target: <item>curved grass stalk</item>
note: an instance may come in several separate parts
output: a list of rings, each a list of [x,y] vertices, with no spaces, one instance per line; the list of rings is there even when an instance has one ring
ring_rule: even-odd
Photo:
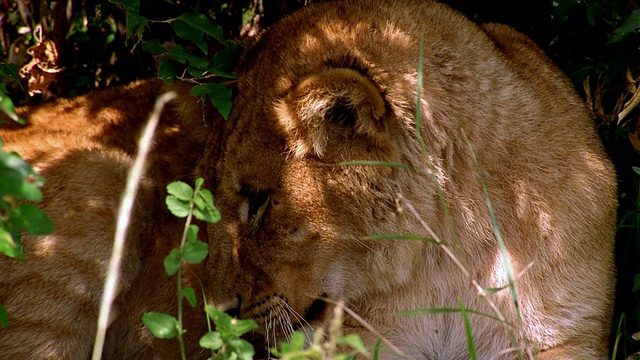
[[[125,192],[119,210],[112,254],[109,265],[108,273],[102,297],[92,358],[94,360],[100,360],[102,354],[106,332],[108,326],[111,309],[115,298],[119,275],[121,261],[124,249],[126,234],[132,214],[133,205],[144,170],[144,166],[151,147],[151,141],[158,125],[161,112],[165,105],[176,96],[176,92],[168,92],[158,98],[140,139],[140,145],[132,167],[129,172]]]

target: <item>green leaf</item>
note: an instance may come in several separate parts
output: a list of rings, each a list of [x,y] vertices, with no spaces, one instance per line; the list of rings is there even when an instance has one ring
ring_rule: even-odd
[[[337,339],[337,343],[342,345],[346,345],[350,347],[359,353],[366,354],[367,352],[366,348],[364,346],[362,341],[358,335],[354,334],[349,334]]]
[[[221,216],[219,212],[216,208],[211,208],[208,207],[204,208],[195,208],[193,213],[194,215],[197,219],[211,223],[217,223],[221,218]]]
[[[189,242],[193,242],[198,241],[198,237],[197,236],[199,231],[199,227],[197,225],[193,224],[192,224],[188,227],[187,234],[187,238]]]
[[[166,59],[162,58],[161,57],[158,72],[158,77],[168,84],[172,84],[174,81],[177,74],[177,69],[175,63]]]
[[[222,33],[222,27],[214,24],[202,13],[185,13],[177,18],[187,23],[191,26],[213,37],[221,42],[225,43]]]
[[[213,197],[212,193],[207,189],[203,189],[198,193],[198,197],[204,201],[206,207],[213,208],[215,208]]]
[[[636,292],[640,291],[640,274],[637,274],[634,279],[634,286],[632,290],[632,292]]]
[[[194,264],[200,263],[202,261],[207,257],[208,253],[208,244],[201,241],[195,240],[197,241],[190,241],[185,244],[183,256],[187,263]]]
[[[231,329],[231,325],[232,317],[224,312],[210,305],[205,305],[205,311],[209,318],[213,321],[216,326],[216,329],[220,332],[225,333],[229,333]]]
[[[164,54],[168,52],[168,50],[161,45],[159,39],[153,39],[146,41],[142,42],[141,46],[144,51],[153,55],[159,55]]]
[[[197,86],[193,86],[190,91],[189,94],[193,96],[198,96],[204,99],[206,98],[206,85],[195,85]]]
[[[20,119],[16,113],[15,108],[13,102],[10,97],[3,93],[0,93],[0,111],[6,115],[10,119],[15,122],[16,122],[20,123]]]
[[[38,187],[42,185],[44,181],[40,176],[36,175],[31,166],[27,163],[16,153],[6,153],[0,151],[0,173],[4,175],[0,183],[0,195],[7,194],[14,196],[19,199],[24,199],[32,201],[37,201],[41,200],[41,193]]]
[[[196,179],[195,184],[195,188],[199,190],[199,192],[204,183],[204,179],[200,177]]]
[[[228,342],[230,347],[235,350],[236,354],[237,354],[239,359],[244,360],[252,360],[255,353],[252,345],[246,340],[239,338],[231,338]]]
[[[634,9],[618,28],[615,29],[610,38],[609,43],[614,43],[619,42],[632,35],[635,34],[638,29],[640,29],[640,9]]]
[[[578,63],[569,64],[565,67],[565,71],[569,76],[575,83],[582,83],[590,74],[595,73],[599,71],[596,67],[582,63],[578,62]]]
[[[202,348],[209,349],[214,351],[219,349],[222,347],[223,343],[221,336],[219,332],[209,332],[203,336],[200,340],[199,343]]]
[[[229,72],[233,70],[237,62],[241,49],[237,44],[231,44],[226,47],[218,51],[213,57],[209,64],[208,69],[212,71],[219,72],[217,71],[225,72]]]
[[[17,75],[18,71],[18,68],[16,64],[10,63],[0,63],[0,77],[7,77],[13,80],[19,84],[22,87],[20,79]]]
[[[124,7],[126,14],[126,39],[131,38],[135,31],[141,39],[143,30],[147,23],[147,19],[140,15],[140,0],[108,0],[113,3],[120,4]]]
[[[294,351],[299,351],[303,349],[306,344],[306,339],[305,335],[301,332],[300,331],[296,331],[292,335],[288,345],[287,352]],[[288,344],[282,344],[283,351],[286,348],[283,346]]]
[[[184,298],[188,301],[191,306],[194,307],[197,305],[197,300],[194,289],[191,287],[187,287],[183,289],[183,294]]]
[[[10,211],[10,217],[18,227],[31,234],[40,235],[49,234],[54,231],[53,223],[51,221],[40,209],[33,205],[29,204],[24,204]]]
[[[568,15],[570,11],[578,5],[578,0],[560,0],[562,1],[557,1],[552,4],[554,4],[553,11],[552,20],[558,24],[563,24],[568,19]]]
[[[166,203],[167,207],[172,214],[177,217],[183,218],[188,215],[190,206],[188,201],[183,201],[172,195],[168,195],[166,199]]]
[[[213,70],[213,72],[220,76],[224,78],[233,79],[237,79],[237,76],[234,75],[224,71],[220,70],[216,69],[218,70]]]
[[[8,314],[5,308],[0,304],[0,325],[7,327],[8,325]]]
[[[195,78],[202,78],[207,72],[207,70],[201,69],[197,69],[192,67],[188,67],[187,70],[188,73]]]
[[[208,96],[216,109],[222,114],[225,119],[227,119],[232,105],[231,98],[231,90],[222,84],[212,83],[205,85],[198,85],[191,88],[190,94],[194,96],[199,96],[203,99]]]
[[[156,338],[165,339],[169,339],[174,338],[178,335],[180,331],[178,321],[174,317],[167,314],[150,312],[144,314],[142,319],[145,326]]]
[[[181,266],[182,256],[180,249],[172,249],[169,255],[165,258],[163,263],[165,268],[166,273],[170,276],[176,273]]]
[[[193,54],[183,47],[181,46],[176,46],[171,48],[168,53],[169,57],[181,63],[200,69],[206,69],[208,62],[205,58],[200,57]]]
[[[237,336],[241,336],[250,331],[259,327],[252,319],[238,320],[240,319],[232,319],[230,325],[231,323],[231,334]]]
[[[203,53],[208,54],[208,46],[206,42],[203,38],[204,34],[203,31],[192,26],[186,22],[179,19],[177,19],[171,22],[171,26],[179,37],[185,40],[193,42]]]
[[[189,185],[185,183],[180,181],[176,181],[171,183],[167,185],[167,192],[172,195],[181,200],[188,201],[192,199],[194,193],[193,188]]]
[[[223,84],[215,83],[210,83],[206,85],[206,92],[215,108],[218,110],[225,120],[228,118],[231,109],[232,101],[232,91]]]
[[[206,189],[202,189],[198,194],[194,200],[195,206],[194,211],[194,215],[197,219],[209,222],[210,223],[216,223],[221,220],[221,215],[219,211],[213,203],[213,197],[210,191]]]
[[[0,253],[4,254],[10,257],[25,261],[25,254],[23,246],[18,242],[13,237],[10,232],[0,226]]]

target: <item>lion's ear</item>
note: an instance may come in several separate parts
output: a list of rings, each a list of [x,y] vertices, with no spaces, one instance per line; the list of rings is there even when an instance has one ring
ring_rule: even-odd
[[[299,156],[310,153],[322,158],[329,147],[337,150],[359,139],[364,139],[366,143],[376,146],[384,146],[389,140],[387,125],[384,120],[386,108],[383,96],[373,82],[355,70],[343,68],[328,69],[308,77],[304,80],[282,100],[277,110],[280,123],[291,136],[290,146],[295,154]]]

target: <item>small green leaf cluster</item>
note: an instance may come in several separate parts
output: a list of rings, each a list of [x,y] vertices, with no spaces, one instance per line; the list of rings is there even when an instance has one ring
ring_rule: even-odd
[[[16,153],[8,153],[2,150],[3,143],[0,138],[0,253],[10,257],[24,261],[26,256],[21,241],[21,231],[39,235],[53,233],[53,225],[50,219],[37,207],[24,201],[37,201],[41,200],[42,195],[39,189],[44,183],[44,179],[36,174],[29,164],[27,163]],[[8,315],[5,309],[0,305],[0,325],[8,326]]]
[[[40,189],[44,182],[43,178],[36,174],[32,167],[27,163],[15,152],[8,153],[3,150],[3,142],[0,138],[0,253],[10,257],[24,261],[26,256],[21,241],[21,231],[38,235],[53,233],[53,225],[50,219],[37,207],[27,202],[41,201],[42,195]],[[12,120],[21,123],[25,122],[16,115],[12,100],[8,97],[4,84],[0,84],[0,111],[6,115]],[[0,77],[6,77],[19,82],[16,74],[17,70],[15,64],[0,64]],[[0,325],[8,326],[8,316],[6,311],[0,304]],[[0,123],[4,122],[0,118]]]
[[[141,39],[144,28],[147,24],[148,20],[144,17],[140,15],[140,0],[109,0],[109,2],[122,5],[124,7],[126,14],[126,34],[127,38],[131,38],[135,32],[140,40]]]
[[[0,82],[0,112],[1,112],[10,119],[20,124],[24,124],[24,120],[20,118],[16,114],[16,110],[13,104],[13,100],[9,96],[9,92],[4,84]],[[16,83],[20,85],[20,80],[17,75],[18,71],[18,66],[15,64],[6,64],[0,63],[0,79],[7,79],[15,81]]]
[[[201,189],[204,182],[203,178],[196,179],[196,186],[195,190],[187,184],[183,182],[174,182],[168,185],[167,188],[169,194],[166,199],[167,206],[173,215],[182,218],[187,217],[191,208],[193,207],[193,214],[197,219],[212,223],[217,223],[220,219],[220,214],[213,203],[213,197],[210,191],[206,189]]]
[[[9,96],[9,92],[6,87],[4,83],[0,83],[0,112],[12,120],[19,123],[24,124],[24,120],[18,117],[15,111],[14,104],[12,100]],[[0,79],[7,79],[15,81],[16,83],[20,85],[20,80],[17,75],[17,65],[10,63],[0,63]],[[0,119],[0,124],[2,121]]]
[[[229,43],[224,40],[221,27],[214,24],[203,14],[186,13],[170,21],[172,28],[181,39],[192,43],[202,52],[203,56],[198,55],[194,52],[180,45],[164,47],[157,38],[142,43],[142,49],[158,57],[159,61],[158,77],[170,84],[180,72],[185,72],[196,79],[212,77],[218,77],[228,79],[235,79],[235,76],[230,73],[241,49],[235,44]],[[206,84],[198,84],[190,91],[191,95],[199,96],[203,99],[209,98],[214,107],[227,119],[231,106],[231,90],[222,84],[218,83],[208,83]],[[224,47],[218,51],[208,61],[209,45],[206,39],[207,35],[216,40]]]
[[[279,349],[272,349],[273,353],[281,359],[292,360],[323,360],[328,359],[337,360],[354,359],[359,354],[369,357],[367,351],[358,335],[354,334],[343,335],[342,328],[344,317],[344,302],[339,302],[334,309],[334,316],[328,327],[326,334],[323,328],[318,329],[314,332],[313,341],[307,347],[306,336],[299,332],[294,332],[291,337],[289,343],[285,343],[280,345]],[[376,353],[373,358],[377,358]],[[345,351],[351,351],[346,354]]]
[[[177,274],[178,300],[178,318],[164,313],[145,313],[142,320],[145,326],[155,337],[162,339],[178,338],[182,352],[182,359],[186,358],[182,336],[186,331],[182,326],[182,298],[186,299],[193,308],[197,305],[195,290],[189,287],[183,288],[181,281],[182,261],[192,264],[197,264],[204,260],[208,253],[208,244],[197,240],[198,226],[191,224],[193,215],[200,220],[212,223],[218,222],[221,216],[213,201],[213,197],[210,191],[202,188],[204,181],[201,177],[195,181],[195,189],[183,182],[173,182],[167,186],[168,195],[166,199],[167,208],[175,217],[186,218],[185,228],[180,248],[173,249],[164,261],[165,272],[171,276]],[[252,360],[255,353],[253,346],[241,337],[246,333],[257,328],[257,324],[251,319],[239,320],[214,307],[206,305],[204,309],[208,319],[209,331],[200,339],[199,344],[202,348],[210,350],[214,360]],[[316,330],[313,344],[307,347],[304,334],[297,332],[293,334],[289,343],[282,344],[279,349],[272,349],[273,353],[285,359],[329,359],[340,360],[354,358],[356,354],[368,354],[360,338],[353,334],[343,336],[340,331],[342,312],[336,318],[329,334],[329,341],[324,341],[324,329]],[[344,349],[352,349],[351,354],[345,354],[337,348]],[[211,322],[216,330],[212,330]]]
[[[182,289],[180,272],[183,261],[192,264],[197,264],[203,261],[208,254],[208,245],[197,238],[199,227],[190,223],[193,216],[204,221],[214,223],[220,221],[220,214],[213,204],[213,197],[210,191],[201,187],[205,181],[201,178],[197,178],[195,189],[181,181],[170,183],[167,187],[168,195],[165,202],[170,212],[175,216],[187,219],[180,248],[174,248],[164,260],[164,268],[169,277],[178,273],[178,285],[179,309],[181,313],[181,301],[184,296],[191,306],[196,306],[197,302],[194,289],[189,287]],[[173,338],[177,336],[181,336],[184,332],[181,326],[181,321],[167,314],[155,313],[148,313],[142,318],[145,325],[157,338]]]
[[[187,219],[180,248],[173,249],[164,261],[165,272],[171,276],[177,274],[178,302],[178,318],[168,314],[155,312],[147,313],[143,316],[143,322],[146,328],[157,338],[166,339],[178,338],[181,346],[183,360],[185,355],[182,337],[186,330],[182,328],[182,298],[186,299],[193,308],[197,305],[197,301],[194,289],[190,287],[183,288],[181,281],[181,270],[183,261],[193,265],[201,262],[208,256],[208,244],[198,240],[198,226],[191,224],[192,217],[214,224],[220,220],[220,213],[214,206],[213,197],[210,191],[202,188],[204,181],[201,177],[195,181],[195,189],[183,182],[173,182],[167,186],[168,195],[166,199],[167,208],[175,216]],[[214,359],[234,360],[238,359],[247,360],[252,359],[254,352],[252,345],[240,336],[258,326],[251,320],[238,320],[217,309],[206,305],[205,310],[209,320],[215,324],[216,331],[210,331],[201,338],[200,344],[203,348],[211,350]]]
[[[216,331],[210,331],[200,339],[200,346],[207,349],[212,350],[212,359],[229,360],[233,360],[237,359],[244,360],[252,360],[254,353],[254,347],[248,342],[240,337],[246,333],[257,328],[257,324],[252,320],[239,320],[212,306],[206,306],[205,309],[208,318],[213,321]]]
[[[30,165],[25,162],[17,153],[7,153],[2,150],[2,143],[0,139],[0,252],[8,256],[25,261],[24,249],[20,243],[20,230],[35,234],[48,234],[53,232],[53,224],[39,208],[24,201],[40,201],[42,196],[39,188],[44,184],[44,179],[36,174]]]
[[[187,73],[193,78],[189,80],[217,77],[224,79],[236,79],[231,73],[240,51],[240,47],[235,44],[225,41],[222,28],[211,21],[204,13],[185,13],[175,18],[164,21],[170,24],[176,35],[185,42],[192,45],[189,48],[178,44],[164,44],[158,39],[142,40],[143,30],[147,24],[148,20],[139,14],[140,0],[110,0],[121,4],[127,13],[127,37],[131,37],[135,32],[143,50],[155,56],[159,60],[158,77],[169,83],[173,82],[175,78],[179,77],[183,78]],[[221,83],[197,83],[190,93],[203,99],[209,98],[212,104],[226,120],[230,112],[232,91]],[[210,39],[217,41],[216,48],[220,48],[214,55],[210,57]]]
[[[625,13],[628,9],[624,2],[616,1],[606,2],[599,0],[586,0],[582,1],[576,0],[561,0],[553,3],[553,14],[554,18],[557,23],[564,23],[568,21],[571,12],[579,12],[582,6],[585,18],[589,26],[597,26],[599,22],[603,22],[607,24],[610,30],[607,34],[609,44],[616,43],[624,40],[632,36],[640,27],[640,9],[636,9],[625,15]]]
[[[170,212],[178,217],[187,219],[180,247],[173,249],[164,260],[165,271],[170,276],[177,274],[178,300],[178,319],[168,314],[151,312],[143,315],[143,324],[158,338],[165,339],[178,338],[183,348],[182,336],[185,331],[182,327],[182,298],[186,299],[193,308],[197,303],[194,289],[189,287],[183,288],[181,281],[181,269],[183,261],[193,265],[202,262],[208,254],[208,245],[197,238],[199,227],[190,223],[193,216],[204,221],[215,223],[220,220],[220,214],[213,204],[213,197],[210,191],[201,187],[205,181],[201,178],[197,178],[195,189],[183,182],[172,182],[167,187],[168,196],[165,201]]]
[[[313,343],[307,347],[306,338],[304,334],[300,332],[293,333],[289,342],[281,344],[279,349],[272,349],[274,355],[278,356],[282,360],[322,360],[327,359],[338,360],[355,359],[357,354],[362,354],[366,355],[368,353],[359,336],[355,334],[339,335],[330,341],[324,342],[324,330],[318,329],[314,335]],[[344,353],[344,351],[336,351],[333,345],[342,346],[341,350],[351,349],[351,353]]]
[[[628,1],[618,0],[612,1],[590,0],[559,0],[553,2],[553,19],[558,28],[558,34],[552,43],[554,48],[561,52],[567,52],[568,60],[556,59],[560,64],[567,62],[563,69],[577,84],[581,84],[588,77],[597,77],[604,80],[606,84],[616,87],[625,82],[627,69],[633,70],[637,69],[638,59],[636,48],[637,34],[640,29],[640,9],[633,9],[638,5],[629,5]],[[605,100],[614,104],[618,99],[618,92],[612,92],[610,100],[608,95]]]

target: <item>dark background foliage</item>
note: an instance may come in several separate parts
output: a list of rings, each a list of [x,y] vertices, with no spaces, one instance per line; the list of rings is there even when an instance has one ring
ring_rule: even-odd
[[[18,65],[14,68],[0,64],[0,95],[9,94],[16,105],[38,102],[60,96],[68,96],[156,75],[158,70],[158,59],[142,49],[139,33],[127,34],[127,23],[137,19],[126,16],[136,13],[149,20],[141,37],[145,40],[153,38],[165,44],[182,45],[191,51],[198,52],[194,45],[178,37],[167,20],[192,12],[206,14],[212,22],[222,27],[225,38],[229,39],[251,35],[304,5],[306,0],[223,0],[209,1],[187,0],[124,0],[114,3],[103,0],[42,1],[38,0],[0,0],[0,63]],[[627,108],[636,92],[640,75],[640,13],[637,0],[443,0],[477,22],[501,22],[512,26],[533,38],[567,74],[594,113],[595,125],[602,137],[605,147],[617,166],[620,197],[619,226],[617,248],[619,280],[611,346],[617,345],[617,358],[622,359],[640,349],[632,337],[638,330],[640,319],[640,247],[638,189],[640,141],[638,137],[640,110],[632,110],[622,119],[618,115]],[[16,80],[9,75],[33,61],[27,49],[48,38],[54,50],[41,47],[34,50],[40,59],[24,72],[39,81],[40,92],[29,97],[27,79]],[[140,8],[131,9],[130,5],[138,3]]]

